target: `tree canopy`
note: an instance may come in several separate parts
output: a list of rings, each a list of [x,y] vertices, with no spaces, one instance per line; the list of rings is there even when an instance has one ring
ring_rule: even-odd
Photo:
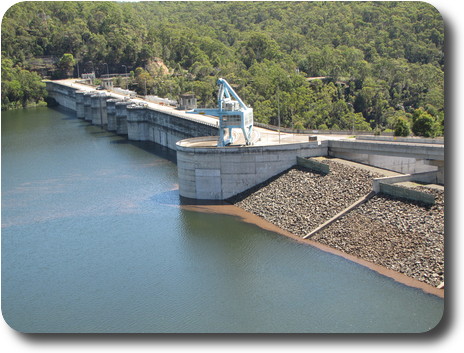
[[[6,13],[2,22],[2,70],[35,71],[34,63],[41,58],[54,58],[56,68],[69,73],[72,66],[75,74],[95,70],[97,76],[106,73],[124,73],[126,68],[134,73],[133,85],[140,92],[174,97],[189,90],[198,96],[201,105],[210,106],[215,104],[215,80],[222,76],[231,83],[245,102],[253,107],[257,121],[275,124],[279,110],[283,126],[303,128],[378,129],[396,129],[398,120],[391,118],[401,113],[412,128],[414,112],[421,108],[431,116],[437,133],[443,133],[444,111],[444,27],[442,18],[436,9],[424,2],[138,2],[93,2],[46,1],[42,2],[23,2],[13,5]],[[2,79],[2,109],[16,99],[24,102],[25,97],[18,95],[17,80],[7,73]]]

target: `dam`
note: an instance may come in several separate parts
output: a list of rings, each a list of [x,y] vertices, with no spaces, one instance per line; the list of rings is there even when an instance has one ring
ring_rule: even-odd
[[[312,136],[279,132],[255,126],[252,144],[247,146],[239,139],[232,145],[217,147],[216,143],[219,133],[218,118],[204,114],[194,114],[163,104],[153,103],[137,97],[131,97],[113,92],[98,90],[91,86],[81,84],[74,80],[46,81],[49,97],[54,99],[59,105],[76,112],[77,117],[136,141],[151,141],[176,151],[179,182],[179,193],[182,197],[201,200],[225,200],[249,189],[281,173],[297,164],[298,160],[322,156],[338,157],[398,172],[407,175],[410,180],[415,180],[415,175],[427,175],[428,182],[444,184],[444,142],[437,140],[364,137],[355,138],[326,136]]]

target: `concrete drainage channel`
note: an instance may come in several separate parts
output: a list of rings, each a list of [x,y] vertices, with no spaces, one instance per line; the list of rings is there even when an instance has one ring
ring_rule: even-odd
[[[307,239],[310,238],[315,235],[315,234],[328,226],[351,211],[356,208],[360,205],[366,202],[373,197],[373,196],[377,194],[373,191],[370,192],[370,193],[361,198],[351,205],[318,227],[310,232],[310,233],[303,237],[303,239]]]

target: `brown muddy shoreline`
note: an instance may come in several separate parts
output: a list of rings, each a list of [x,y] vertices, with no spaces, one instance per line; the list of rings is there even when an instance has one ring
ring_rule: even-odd
[[[197,212],[229,215],[237,217],[247,223],[255,225],[263,229],[277,233],[293,240],[299,243],[313,246],[321,250],[344,258],[366,267],[380,274],[393,279],[398,282],[408,286],[420,289],[429,294],[444,298],[444,289],[440,289],[433,286],[410,277],[406,275],[376,264],[346,253],[329,246],[320,243],[310,239],[304,239],[281,228],[267,221],[260,217],[231,204],[203,205],[197,205],[191,204],[189,205],[181,205],[180,207],[185,210]]]

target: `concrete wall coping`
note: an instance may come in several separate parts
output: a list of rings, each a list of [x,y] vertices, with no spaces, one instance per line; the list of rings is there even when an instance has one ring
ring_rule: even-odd
[[[318,148],[325,147],[325,144],[316,142],[306,142],[270,145],[234,146],[223,147],[211,146],[203,146],[199,147],[190,145],[204,141],[212,141],[212,138],[197,138],[185,139],[177,142],[176,147],[178,151],[200,153],[216,154],[223,153],[260,153],[270,151],[297,150],[304,148]],[[213,137],[215,142],[218,137]]]
[[[90,96],[92,97],[110,97],[104,92],[95,92],[95,93]]]
[[[135,103],[129,105],[128,104],[127,109],[132,110],[140,109],[139,110],[145,109],[148,107]]]
[[[373,189],[376,193],[380,192],[381,186],[380,184],[391,184],[408,181],[413,181],[429,183],[437,183],[437,171],[432,171],[430,172],[425,172],[412,174],[408,174],[396,176],[386,177],[377,178],[373,179]]]
[[[399,142],[410,143],[415,143],[436,144],[444,144],[444,138],[432,138],[410,137],[406,137],[384,136],[358,136],[357,135],[356,140],[381,141]]]
[[[434,144],[424,144],[416,142],[404,143],[398,143],[390,141],[367,141],[333,140],[329,140],[329,148],[333,150],[338,149],[349,150],[354,153],[376,154],[381,155],[399,156],[422,159],[439,160],[444,160],[444,145]]]
[[[365,146],[367,145],[375,147],[376,145],[379,149],[384,147],[391,148],[400,149],[402,150],[406,148],[413,147],[418,147],[429,150],[443,150],[445,145],[434,144],[436,145],[427,144],[412,140],[408,143],[396,143],[396,141],[378,141],[366,140],[362,141],[356,140],[329,140],[331,145],[337,146],[341,146],[345,145],[349,148],[348,146]]]

